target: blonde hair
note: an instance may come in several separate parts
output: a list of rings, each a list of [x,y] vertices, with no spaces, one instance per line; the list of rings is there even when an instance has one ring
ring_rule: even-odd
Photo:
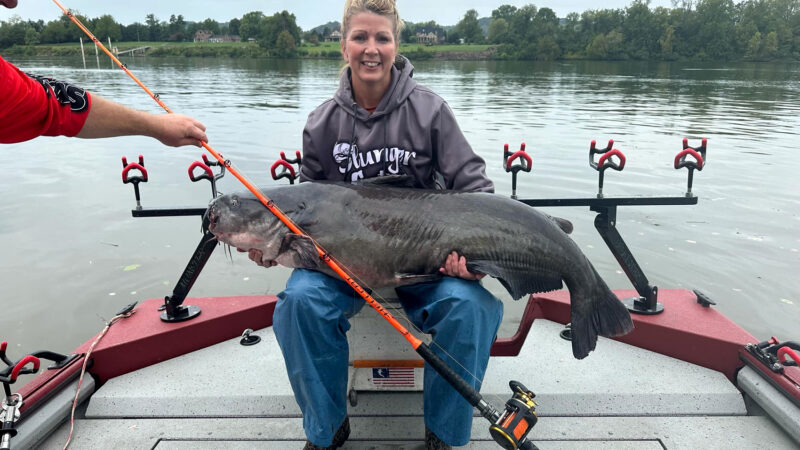
[[[346,0],[344,10],[341,28],[342,39],[346,39],[349,28],[349,23],[351,18],[356,15],[363,12],[371,12],[389,18],[393,25],[393,35],[396,43],[399,43],[400,34],[405,24],[400,17],[394,0]]]

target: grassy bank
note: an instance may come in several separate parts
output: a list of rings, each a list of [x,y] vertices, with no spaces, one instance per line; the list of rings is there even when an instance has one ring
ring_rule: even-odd
[[[148,45],[147,56],[185,57],[269,57],[269,52],[255,43],[205,43],[183,42],[168,43],[162,42],[118,42],[111,45],[121,52]],[[494,54],[493,47],[488,45],[439,45],[429,46],[414,44],[401,44],[399,52],[413,60],[428,59],[492,59]],[[3,55],[26,56],[81,56],[80,43],[64,43],[62,44],[47,44],[32,46],[16,46],[3,50]],[[315,45],[303,44],[296,50],[299,58],[314,58],[341,59],[340,46],[339,42],[326,42]],[[84,52],[87,57],[95,54],[94,44],[84,42]]]

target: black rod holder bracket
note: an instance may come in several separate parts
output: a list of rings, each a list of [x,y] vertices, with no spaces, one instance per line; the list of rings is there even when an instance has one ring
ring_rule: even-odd
[[[131,211],[133,217],[171,217],[202,216],[202,238],[194,252],[175,287],[171,296],[165,296],[164,303],[158,310],[162,311],[160,317],[164,322],[179,322],[192,319],[201,313],[201,309],[196,306],[182,304],[206,263],[217,244],[216,237],[208,230],[209,222],[205,216],[206,208],[194,208],[177,207],[173,208],[138,208]]]
[[[634,286],[639,296],[638,298],[628,298],[622,300],[630,312],[648,315],[658,314],[664,311],[664,306],[657,301],[658,293],[658,288],[650,284],[647,278],[616,228],[616,206],[606,206],[596,207],[590,209],[598,213],[594,223],[596,228],[608,247],[627,276]]]
[[[182,305],[185,299],[217,245],[218,242],[216,238],[209,230],[209,219],[204,215],[202,225],[203,234],[199,243],[188,263],[175,287],[171,296],[166,296],[161,315],[161,320],[167,322],[179,322],[189,320],[199,315],[201,311],[199,307],[191,305]]]

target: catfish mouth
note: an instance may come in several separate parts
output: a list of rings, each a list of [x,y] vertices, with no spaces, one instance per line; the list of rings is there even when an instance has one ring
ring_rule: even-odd
[[[257,237],[250,233],[244,232],[226,232],[218,229],[214,230],[209,225],[209,230],[219,242],[239,249],[248,250],[254,249],[263,250],[265,242],[264,240]]]

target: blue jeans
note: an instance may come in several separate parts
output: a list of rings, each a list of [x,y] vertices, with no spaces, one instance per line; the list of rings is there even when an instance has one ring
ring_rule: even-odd
[[[303,425],[307,438],[315,445],[328,447],[347,414],[348,348],[346,333],[350,327],[349,319],[366,304],[345,282],[315,271],[297,269],[292,274],[284,291],[279,294],[273,320],[273,327],[284,358],[295,398],[303,414]],[[411,321],[424,332],[431,334],[434,342],[430,348],[476,389],[480,390],[480,382],[468,374],[467,370],[482,380],[488,363],[490,348],[496,336],[503,313],[502,302],[490,293],[478,282],[449,277],[439,281],[400,287],[396,289],[399,299]],[[427,364],[424,370],[424,409],[426,426],[449,445],[466,445],[469,441],[474,408]],[[459,366],[443,353],[442,348],[465,368]]]

